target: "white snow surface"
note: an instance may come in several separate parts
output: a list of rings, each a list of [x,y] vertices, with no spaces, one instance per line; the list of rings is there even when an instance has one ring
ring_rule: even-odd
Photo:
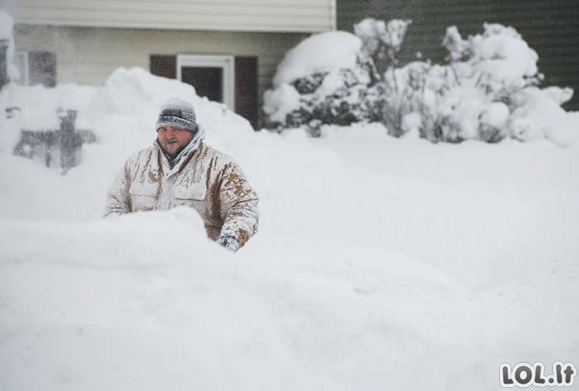
[[[362,46],[362,40],[353,34],[343,31],[335,31],[315,34],[299,43],[296,47],[287,52],[284,58],[280,64],[273,80],[273,86],[277,87],[284,83],[289,84],[295,80],[312,74],[318,72],[328,72],[335,69],[346,68],[352,67],[355,63],[358,54]]]
[[[510,140],[494,145],[477,142],[434,145],[419,139],[393,139],[380,124],[322,128],[321,139],[309,139],[301,129],[282,133],[252,132],[248,123],[222,106],[197,97],[192,87],[152,76],[140,69],[118,69],[103,88],[59,87],[45,94],[46,101],[23,106],[18,116],[0,123],[2,133],[16,134],[20,117],[74,102],[65,97],[78,95],[79,120],[98,135],[98,143],[84,146],[82,164],[65,175],[11,154],[15,137],[0,137],[0,350],[0,390],[339,390],[500,390],[499,367],[502,363],[579,362],[579,145],[561,148],[546,140],[524,143]],[[206,142],[236,158],[260,196],[260,232],[237,254],[229,254],[207,239],[198,215],[190,209],[135,214],[113,219],[101,219],[106,191],[126,157],[155,140],[154,125],[159,106],[171,95],[192,101],[207,132]],[[37,90],[20,87],[19,96],[37,96]],[[489,112],[489,122],[500,121],[501,108]],[[0,101],[4,105],[13,103],[5,89]]]

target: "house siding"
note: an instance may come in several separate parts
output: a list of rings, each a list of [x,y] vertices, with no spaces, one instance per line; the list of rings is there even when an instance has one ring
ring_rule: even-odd
[[[457,26],[462,36],[474,35],[483,31],[483,23],[498,23],[514,27],[539,55],[538,68],[545,76],[542,86],[572,87],[576,93],[574,98],[563,107],[570,110],[579,110],[579,73],[576,68],[579,61],[579,2],[569,0],[530,0],[525,2],[476,0],[337,0],[337,26],[339,30],[353,31],[353,25],[363,19],[369,17],[387,21],[391,19],[411,19],[412,23],[409,28],[399,56],[402,64],[416,59],[416,53],[420,51],[423,59],[430,59],[434,62],[442,62],[446,53],[441,45],[447,26]]]
[[[21,51],[30,51],[41,50],[55,53],[58,65],[57,70],[57,83],[71,83],[101,86],[117,67],[140,67],[149,71],[151,54],[166,55],[187,54],[250,56],[258,56],[258,85],[259,97],[262,97],[264,91],[271,86],[271,81],[281,60],[287,51],[309,35],[308,34],[290,33],[273,33],[269,34],[245,32],[185,31],[102,28],[16,25],[14,35],[16,50]]]
[[[228,31],[307,32],[327,31],[335,29],[335,0],[294,0],[290,2],[283,0],[169,0],[161,2],[157,0],[126,0],[122,1],[98,0],[6,0],[4,8],[11,14],[17,23],[41,25],[135,28]]]

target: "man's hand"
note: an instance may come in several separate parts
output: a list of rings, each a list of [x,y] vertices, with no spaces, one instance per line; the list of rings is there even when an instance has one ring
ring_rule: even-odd
[[[239,243],[237,239],[233,236],[227,235],[223,235],[218,238],[216,242],[220,245],[222,246],[226,249],[232,252],[236,252],[239,248]]]

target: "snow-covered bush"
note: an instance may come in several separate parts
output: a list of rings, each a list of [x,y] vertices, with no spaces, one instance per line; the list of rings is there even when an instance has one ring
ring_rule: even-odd
[[[397,54],[400,50],[407,30],[411,20],[401,20],[395,19],[391,20],[387,23],[372,18],[368,18],[363,20],[354,26],[354,33],[363,40],[363,52],[374,60],[375,63],[379,63],[387,57],[394,66],[398,64]]]
[[[496,143],[506,138],[513,138],[523,141],[540,138],[549,138],[559,145],[567,145],[579,129],[560,105],[572,98],[573,92],[570,88],[550,87],[542,90],[538,87],[543,78],[537,67],[538,56],[515,29],[497,24],[484,24],[483,33],[463,39],[455,26],[448,27],[442,45],[448,52],[446,64],[433,64],[428,61],[414,61],[399,68],[397,57],[410,21],[394,20],[387,23],[371,19],[366,19],[354,26],[356,35],[340,32],[321,34],[308,38],[287,54],[274,79],[274,88],[265,94],[266,127],[278,129],[305,126],[314,132],[323,124],[347,125],[356,122],[383,122],[392,136],[399,137],[413,132],[433,142],[459,142],[470,139]],[[385,63],[387,67],[382,75],[375,70]]]
[[[505,138],[513,138],[523,141],[547,137],[559,145],[568,145],[578,127],[567,119],[567,113],[560,106],[572,97],[573,91],[568,88],[550,87],[542,90],[537,87],[543,79],[537,68],[538,56],[513,28],[495,24],[485,24],[483,33],[463,39],[455,27],[448,28],[442,44],[447,50],[449,63],[442,65],[434,65],[428,62],[413,62],[401,68],[390,67],[384,74],[385,107],[383,120],[390,134],[398,137],[413,131],[433,142],[459,142],[470,138],[487,142],[498,142]]]
[[[539,84],[542,77],[538,72],[536,64],[538,57],[535,51],[531,49],[514,29],[495,24],[485,24],[483,34],[472,36],[464,41],[455,27],[449,27],[442,44],[448,51],[449,63],[441,66],[423,62],[411,63],[400,69],[390,68],[384,76],[387,95],[384,120],[391,134],[399,136],[408,131],[402,126],[402,119],[409,114],[419,115],[418,129],[421,136],[433,141],[459,142],[466,139],[477,139],[489,142],[497,142],[510,135],[509,122],[511,114],[517,107],[515,95],[527,88]]]
[[[264,98],[264,111],[266,115],[266,127],[280,130],[284,128],[306,126],[313,135],[319,134],[319,127],[323,124],[347,125],[363,121],[380,121],[383,103],[383,95],[377,82],[380,78],[370,57],[363,52],[361,39],[352,34],[344,32],[329,32],[315,35],[303,41],[288,53],[280,65],[273,81],[273,89],[266,91]]]

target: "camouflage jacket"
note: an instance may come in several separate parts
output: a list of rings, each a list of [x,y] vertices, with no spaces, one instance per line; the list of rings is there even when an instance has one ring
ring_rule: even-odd
[[[203,218],[208,236],[215,241],[221,234],[236,237],[241,247],[258,231],[258,197],[251,187],[239,166],[228,156],[223,154],[201,142],[197,148],[189,152],[171,169],[168,160],[157,144],[138,152],[129,158],[107,194],[105,216],[122,214],[139,211],[165,210],[184,205],[194,208]]]

